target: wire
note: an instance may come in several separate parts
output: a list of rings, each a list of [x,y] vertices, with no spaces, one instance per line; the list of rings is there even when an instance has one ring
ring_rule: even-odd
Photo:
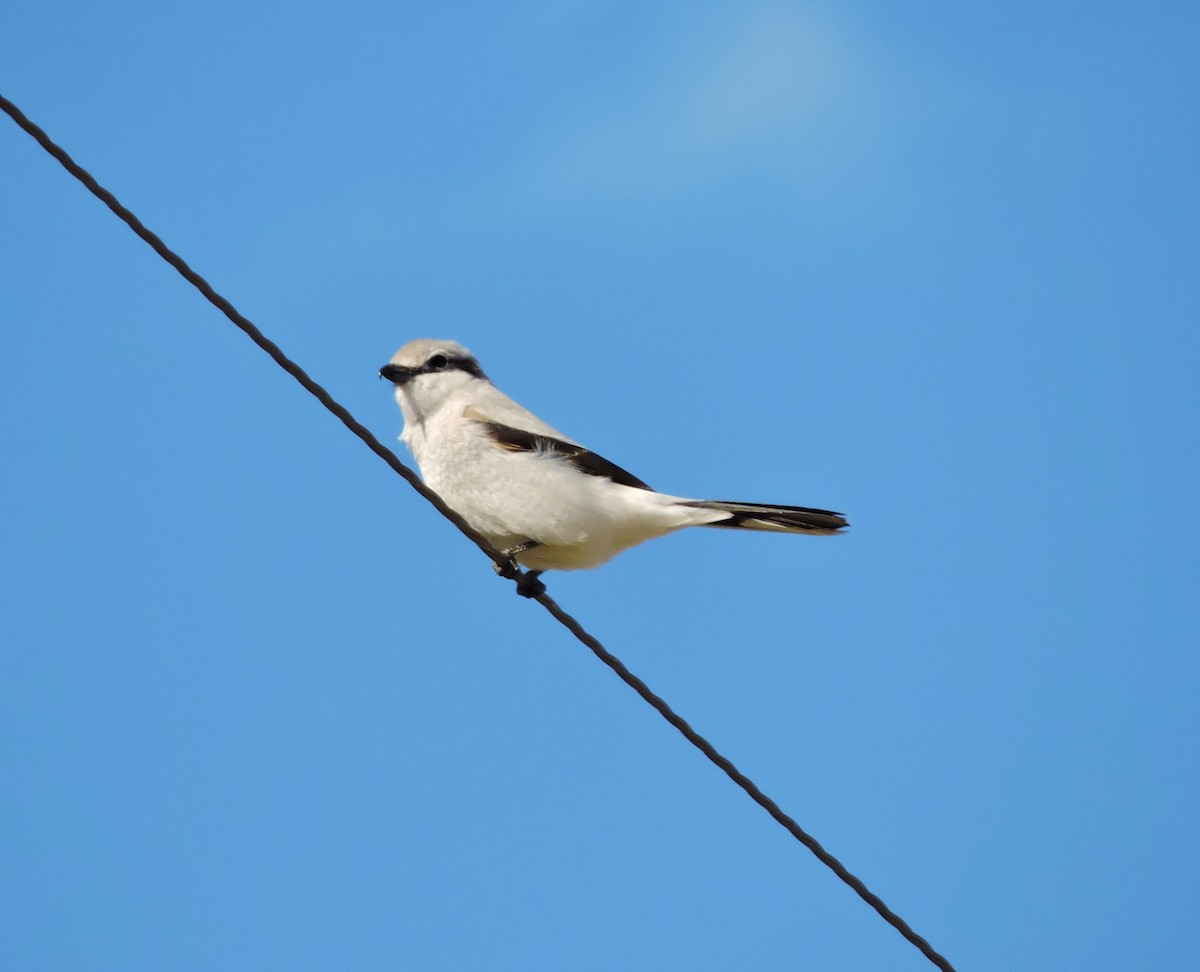
[[[264,334],[137,218],[8,99],[0,94],[0,107],[28,134],[203,295],[211,303],[300,384],[491,559],[500,572],[517,580],[518,591],[538,601],[545,609],[733,781],[939,969],[955,972],[950,963],[797,823],[655,693],[555,602],[535,580],[519,572],[511,572],[509,559],[475,531],[392,452]]]

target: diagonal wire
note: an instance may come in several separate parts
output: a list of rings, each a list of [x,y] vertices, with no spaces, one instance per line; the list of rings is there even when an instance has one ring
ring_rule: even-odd
[[[501,568],[508,566],[508,558],[474,530],[391,451],[263,333],[136,217],[8,99],[0,95],[0,108],[207,299],[348,428]],[[542,589],[531,596],[746,793],[923,954],[933,964],[944,972],[954,972],[952,965],[806,831],[667,704]],[[518,590],[529,591],[522,583],[528,578],[517,574]]]

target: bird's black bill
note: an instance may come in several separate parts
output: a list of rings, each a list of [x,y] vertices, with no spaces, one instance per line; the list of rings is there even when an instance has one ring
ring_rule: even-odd
[[[391,382],[396,385],[403,385],[417,375],[420,371],[416,369],[407,368],[398,365],[389,363],[381,368],[379,372],[380,377]]]

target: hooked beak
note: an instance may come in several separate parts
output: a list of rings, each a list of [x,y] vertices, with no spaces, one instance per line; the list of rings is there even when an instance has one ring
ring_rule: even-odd
[[[380,377],[389,381],[398,386],[404,385],[416,375],[417,370],[390,363],[381,368],[379,372]]]

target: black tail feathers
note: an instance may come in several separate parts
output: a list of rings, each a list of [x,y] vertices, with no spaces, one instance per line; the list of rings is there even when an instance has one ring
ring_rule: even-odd
[[[812,508],[718,501],[687,501],[684,505],[706,509],[725,511],[731,514],[729,518],[705,525],[723,528],[736,528],[820,535],[834,535],[850,525],[840,513]]]

